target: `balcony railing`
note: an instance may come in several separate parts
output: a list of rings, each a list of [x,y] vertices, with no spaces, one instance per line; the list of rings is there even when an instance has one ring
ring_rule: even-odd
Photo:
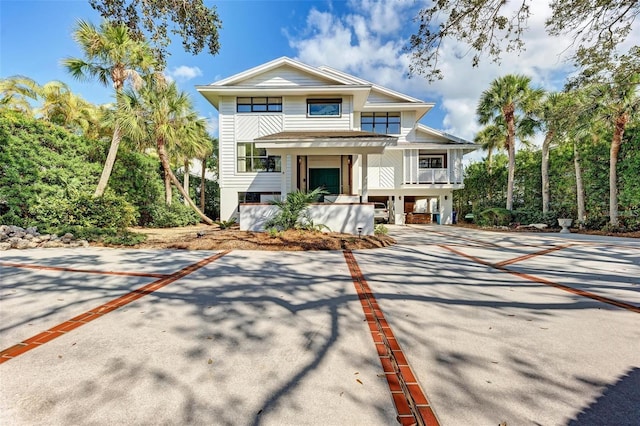
[[[405,180],[405,184],[457,184],[462,183],[462,179],[456,179],[457,173],[451,173],[450,177],[449,169],[445,168],[431,168],[433,169],[418,168],[416,173],[409,173]]]

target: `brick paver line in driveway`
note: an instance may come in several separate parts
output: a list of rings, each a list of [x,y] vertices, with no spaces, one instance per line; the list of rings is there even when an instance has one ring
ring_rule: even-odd
[[[215,253],[160,250],[83,249],[6,251],[0,254],[0,348],[20,343],[44,343],[0,365],[0,424],[15,426],[86,424],[299,425],[386,425],[424,421],[454,426],[471,424],[640,425],[640,269],[640,241],[575,235],[488,232],[433,225],[409,227],[388,226],[398,245],[379,249],[348,252],[278,252],[234,251],[196,270],[188,269]],[[111,312],[95,322],[96,305]],[[415,415],[428,406],[438,418]],[[168,287],[166,279],[180,280]]]
[[[181,269],[172,274],[164,275],[160,279],[88,311],[6,349],[0,351],[0,364],[8,361],[79,327],[105,315],[114,310],[122,307],[138,299],[178,280],[227,254],[228,250],[211,256]],[[92,270],[81,270],[70,268],[63,268],[41,267],[34,265],[26,265],[33,269],[43,269],[64,271],[98,273]],[[158,276],[155,274],[113,273],[106,272],[106,274],[136,276]],[[25,267],[25,265],[2,262],[1,266]]]

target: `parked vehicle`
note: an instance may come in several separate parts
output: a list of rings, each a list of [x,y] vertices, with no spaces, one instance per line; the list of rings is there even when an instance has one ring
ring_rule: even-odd
[[[374,221],[377,223],[381,222],[385,224],[389,222],[389,211],[384,203],[374,203]]]

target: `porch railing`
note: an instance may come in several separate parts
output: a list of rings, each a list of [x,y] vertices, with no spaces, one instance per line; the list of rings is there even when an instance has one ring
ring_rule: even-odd
[[[449,176],[449,169],[444,168],[432,169],[428,169],[418,168],[417,173],[409,174],[405,180],[405,184],[446,184],[461,183],[461,179],[455,179],[455,176]]]

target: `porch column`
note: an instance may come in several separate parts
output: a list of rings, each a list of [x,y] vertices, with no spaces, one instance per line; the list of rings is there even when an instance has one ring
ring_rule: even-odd
[[[447,170],[447,184],[451,184],[451,176],[453,169],[452,164],[453,166],[453,160],[450,149],[447,149],[447,162],[446,166]]]
[[[361,165],[361,183],[362,187],[361,196],[361,202],[364,203],[368,202],[368,154],[362,154],[361,157],[362,160]]]
[[[394,213],[395,224],[403,225],[405,224],[404,207],[404,200],[402,199],[402,195],[401,195],[396,194],[394,198]]]
[[[283,156],[281,165],[282,169],[281,174],[281,199],[284,200],[287,194],[291,192],[292,184],[292,159],[290,154],[285,155],[287,156]]]

